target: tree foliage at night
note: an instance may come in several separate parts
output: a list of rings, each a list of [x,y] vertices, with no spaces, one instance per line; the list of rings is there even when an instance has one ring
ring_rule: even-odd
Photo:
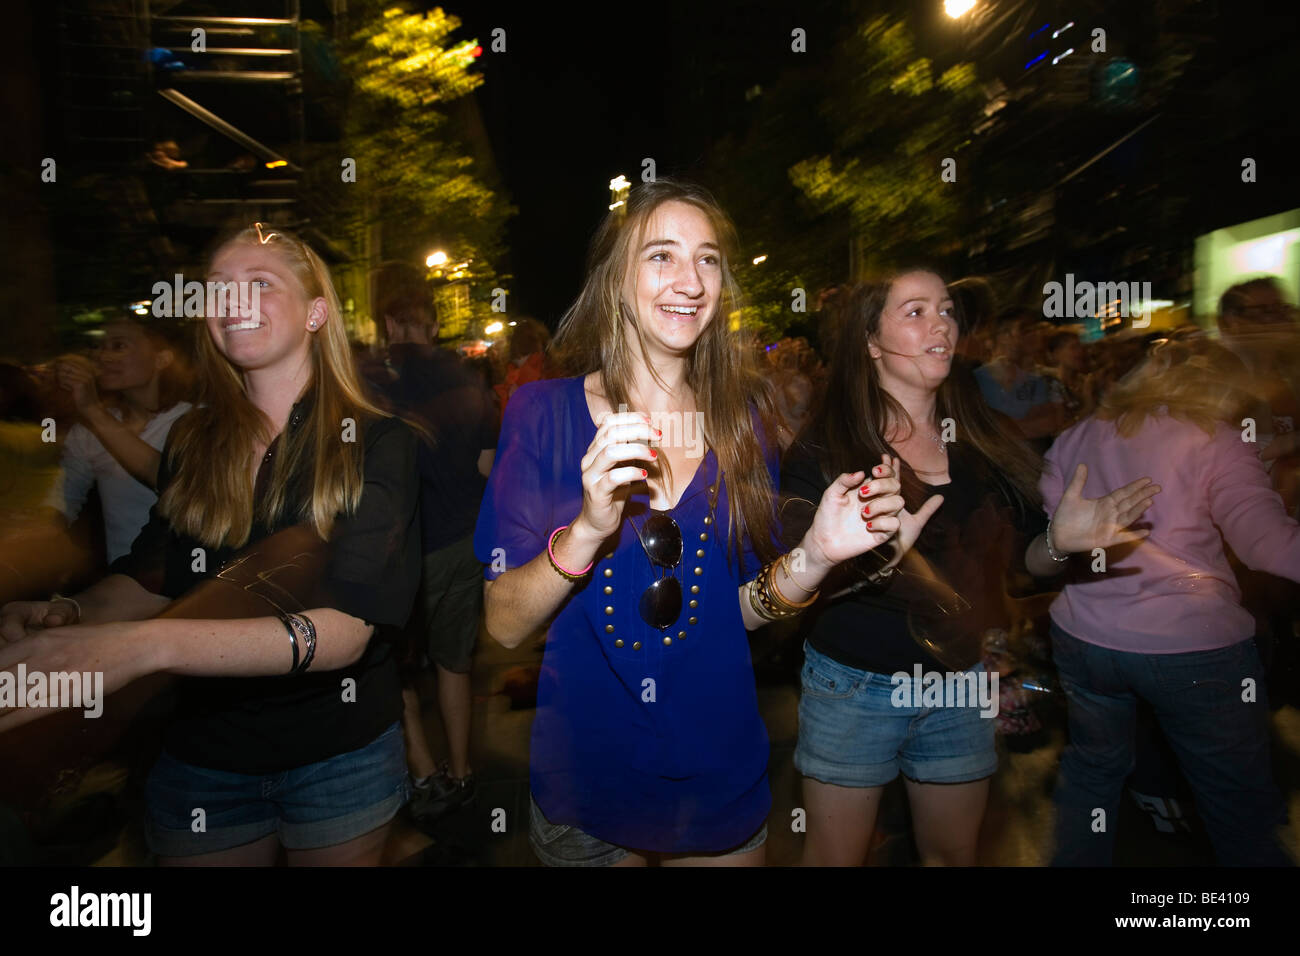
[[[425,13],[410,13],[386,3],[366,2],[349,9],[352,34],[340,47],[339,60],[352,85],[344,115],[341,153],[356,160],[356,183],[341,182],[336,150],[312,164],[313,189],[327,190],[332,201],[322,204],[341,232],[350,224],[381,225],[383,260],[418,262],[435,242],[458,260],[471,260],[470,279],[490,289],[501,253],[504,222],[514,212],[501,197],[464,134],[463,98],[485,81],[473,69],[476,40],[454,37],[461,21],[439,8]]]

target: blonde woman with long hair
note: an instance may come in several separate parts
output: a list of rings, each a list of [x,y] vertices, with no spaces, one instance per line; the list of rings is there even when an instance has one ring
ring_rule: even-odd
[[[547,865],[758,865],[764,862],[765,820],[772,802],[766,773],[769,747],[759,710],[746,632],[808,606],[829,566],[877,546],[897,531],[898,481],[878,457],[833,482],[799,548],[786,559],[774,544],[777,452],[768,387],[749,365],[729,326],[740,300],[731,271],[737,255],[733,229],[711,195],[697,187],[660,180],[634,189],[623,220],[611,212],[593,242],[588,281],[559,328],[556,346],[575,377],[525,384],[506,408],[498,454],[479,517],[475,550],[487,568],[486,629],[510,648],[549,625],[530,754],[530,842]]]
[[[1151,476],[1163,490],[1146,513],[1149,536],[1098,555],[1083,553],[1051,611],[1054,657],[1067,698],[1070,735],[1057,786],[1056,865],[1108,865],[1112,859],[1119,799],[1134,762],[1134,730],[1138,700],[1147,700],[1191,787],[1220,864],[1283,865],[1290,862],[1275,833],[1286,808],[1271,776],[1266,681],[1253,639],[1255,621],[1241,605],[1241,592],[1225,553],[1225,542],[1248,567],[1300,582],[1300,525],[1287,514],[1240,419],[1248,384],[1242,364],[1213,342],[1165,340],[1156,344],[1142,364],[1111,389],[1094,415],[1064,432],[1049,451],[1040,487],[1045,502],[1057,501],[1068,475],[1082,468],[1084,494],[1136,471]],[[1098,830],[1098,808],[1112,824]]]
[[[219,242],[208,264],[208,281],[240,284],[239,310],[211,309],[198,336],[199,402],[172,427],[159,470],[159,502],[128,554],[114,563],[105,579],[75,597],[11,604],[0,610],[0,670],[103,672],[105,694],[149,673],[179,674],[178,710],[147,784],[147,839],[162,864],[270,865],[284,849],[289,865],[379,863],[389,823],[407,797],[397,670],[383,633],[405,623],[416,591],[419,563],[414,433],[382,413],[365,398],[353,365],[336,293],[323,261],[301,239],[258,223]],[[231,611],[209,598],[207,619],[156,617],[172,600],[233,582],[269,598],[242,600],[243,590],[226,592],[230,607],[257,607],[257,616],[230,617]],[[40,710],[0,710],[0,732],[35,718]],[[294,577],[293,568],[319,545],[320,573]]]

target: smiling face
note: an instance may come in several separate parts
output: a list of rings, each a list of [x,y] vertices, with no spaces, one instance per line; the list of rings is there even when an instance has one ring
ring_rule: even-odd
[[[893,395],[909,390],[934,391],[948,376],[958,339],[958,329],[953,302],[941,277],[929,272],[911,272],[898,277],[891,285],[876,332],[868,340],[869,352],[882,385]]]
[[[321,329],[328,317],[328,307],[325,298],[309,298],[286,258],[273,245],[236,241],[221,248],[214,257],[207,278],[209,282],[237,282],[242,293],[230,296],[232,307],[206,317],[208,330],[217,349],[233,364],[245,372],[290,363],[305,362],[310,354],[311,334]],[[256,286],[258,296],[257,309],[252,308],[251,291]]]
[[[672,200],[661,205],[649,215],[642,233],[644,239],[631,250],[621,301],[634,307],[635,317],[651,354],[680,355],[690,351],[717,312],[722,293],[722,255],[717,234],[706,214],[693,204]]]

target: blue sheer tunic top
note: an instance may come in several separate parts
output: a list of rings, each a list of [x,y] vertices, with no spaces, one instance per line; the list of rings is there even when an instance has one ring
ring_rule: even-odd
[[[660,852],[705,852],[731,849],[749,839],[764,823],[772,802],[767,778],[768,738],[759,714],[748,641],[737,590],[761,568],[748,538],[742,538],[743,566],[728,557],[728,502],[725,477],[719,485],[717,456],[709,449],[671,515],[682,530],[683,558],[672,572],[651,565],[636,531],[652,513],[644,484],[629,497],[620,531],[605,544],[590,574],[563,604],[548,629],[531,740],[530,783],[534,800],[551,823],[572,826],[619,847]],[[583,507],[580,463],[597,431],[587,405],[583,377],[532,382],[518,389],[507,406],[496,457],[478,519],[474,548],[489,581],[545,552],[551,531],[574,520]],[[637,611],[641,595],[652,582],[671,572],[683,584],[680,618],[664,631],[647,626]],[[773,489],[779,473],[777,452],[758,431]]]

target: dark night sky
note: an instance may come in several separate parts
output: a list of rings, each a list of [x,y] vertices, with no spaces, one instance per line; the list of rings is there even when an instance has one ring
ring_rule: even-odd
[[[465,11],[446,6],[464,22],[460,35],[476,37],[486,48],[480,61],[485,83],[476,94],[504,185],[519,213],[510,224],[507,240],[515,283],[515,307],[553,326],[581,286],[587,244],[609,204],[608,181],[620,173],[637,183],[643,157],[654,157],[658,174],[689,176],[711,142],[744,105],[745,88],[770,79],[790,55],[790,30],[797,25],[825,38],[826,3],[811,3],[795,14],[785,5],[729,2],[720,4],[616,4],[570,12],[550,5],[486,3]],[[493,27],[506,28],[507,52],[494,55],[487,48]]]

